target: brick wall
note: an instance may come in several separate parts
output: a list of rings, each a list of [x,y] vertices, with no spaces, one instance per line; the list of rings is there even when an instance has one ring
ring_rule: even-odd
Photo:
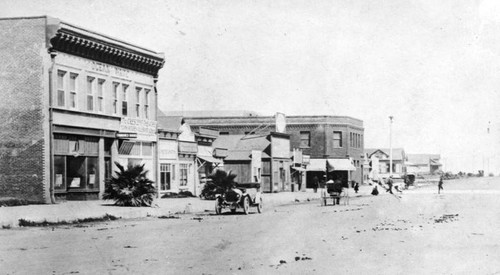
[[[29,19],[0,19],[0,82],[1,99],[0,106],[0,197],[12,196],[26,199],[33,202],[44,202],[44,143],[42,98],[43,84],[43,70],[41,53],[44,53],[45,33],[45,18],[33,18]]]

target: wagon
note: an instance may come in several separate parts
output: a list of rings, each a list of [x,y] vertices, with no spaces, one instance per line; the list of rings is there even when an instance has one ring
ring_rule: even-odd
[[[333,205],[338,204],[340,203],[340,199],[343,198],[345,204],[347,204],[349,198],[347,192],[347,188],[344,190],[345,187],[339,182],[328,181],[325,185],[325,187],[322,191],[321,196],[321,202],[324,207],[328,204],[328,200],[331,199],[333,203]]]
[[[262,213],[263,209],[263,200],[261,194],[260,187],[260,183],[246,183],[242,184],[236,184],[234,188],[230,189],[223,193],[217,196],[215,202],[215,211],[218,215],[222,214],[222,209],[228,208],[234,213],[238,209],[243,209],[244,214],[249,214],[249,207],[256,207],[258,213]]]

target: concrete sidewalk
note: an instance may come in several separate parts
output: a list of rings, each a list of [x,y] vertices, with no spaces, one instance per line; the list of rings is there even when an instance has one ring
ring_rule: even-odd
[[[19,227],[19,219],[23,219],[36,222],[59,222],[63,221],[70,222],[80,219],[91,218],[98,218],[106,215],[110,215],[124,219],[139,218],[143,217],[169,215],[179,213],[197,213],[214,211],[215,207],[215,201],[211,200],[202,200],[198,198],[170,198],[155,200],[155,207],[122,207],[114,206],[112,201],[68,201],[50,205],[33,205],[9,207],[0,207],[0,226],[5,227]],[[304,192],[263,193],[264,207],[264,211],[269,207],[285,204],[303,202],[309,200],[318,200],[321,192],[315,193],[311,190]],[[257,211],[254,207],[249,211]]]

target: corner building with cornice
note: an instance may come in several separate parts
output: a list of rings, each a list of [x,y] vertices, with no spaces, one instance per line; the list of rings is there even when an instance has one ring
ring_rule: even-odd
[[[0,18],[0,31],[2,39],[0,43],[0,86],[2,98],[0,105],[0,192],[3,196],[22,198],[32,202],[53,203],[59,200],[83,200],[100,199],[104,191],[104,181],[116,170],[115,161],[125,166],[129,164],[144,164],[148,172],[148,177],[157,183],[157,87],[158,73],[164,63],[164,55],[156,52],[46,16],[17,18]]]

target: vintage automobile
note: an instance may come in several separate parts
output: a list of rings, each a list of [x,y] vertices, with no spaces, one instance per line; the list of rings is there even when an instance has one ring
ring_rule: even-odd
[[[241,184],[237,183],[234,188],[229,189],[221,194],[217,195],[215,202],[215,210],[216,214],[220,215],[222,213],[222,209],[228,208],[234,213],[237,209],[242,208],[245,214],[249,214],[249,208],[252,206],[257,208],[258,213],[262,213],[263,207],[263,202],[260,189],[260,183],[247,183]]]

